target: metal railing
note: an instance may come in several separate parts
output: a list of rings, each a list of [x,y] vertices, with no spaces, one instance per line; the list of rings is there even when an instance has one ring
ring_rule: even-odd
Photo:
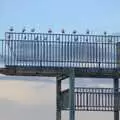
[[[119,88],[119,92],[113,92],[116,90],[112,88],[75,88],[74,94],[75,96],[75,110],[80,111],[114,111],[114,109],[116,109],[120,110],[120,90]],[[62,102],[61,101],[62,105],[62,109],[64,110],[68,110],[69,108],[69,89],[68,89],[64,91],[63,90],[61,98]]]
[[[120,58],[120,36],[102,35],[80,35],[74,34],[76,35],[70,34],[60,34],[40,33],[22,33],[9,32],[5,33],[5,43],[2,47],[4,48],[5,66],[23,66],[27,67],[27,66],[48,67],[61,67],[88,68],[97,68],[110,69],[114,69],[119,68]]]

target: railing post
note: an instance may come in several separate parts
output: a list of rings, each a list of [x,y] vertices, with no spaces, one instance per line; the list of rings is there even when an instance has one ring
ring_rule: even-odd
[[[69,110],[70,108],[69,115],[69,120],[75,120],[75,106],[74,103],[75,105],[74,101],[75,103],[74,98],[74,84],[75,80],[74,69],[71,69],[69,75]]]
[[[119,79],[117,78],[112,79],[115,81],[113,81],[114,83],[114,120],[119,120],[119,114],[118,103],[118,99],[119,85]]]
[[[59,78],[57,76],[56,83],[56,120],[61,120],[61,80],[57,79]]]

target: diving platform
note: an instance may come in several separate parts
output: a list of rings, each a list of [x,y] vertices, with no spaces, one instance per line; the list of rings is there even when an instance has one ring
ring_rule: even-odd
[[[47,33],[37,33],[34,31],[27,33],[23,31],[19,33],[15,32],[11,28],[11,31],[5,33],[5,38],[0,41],[0,56],[3,60],[4,66],[0,68],[0,74],[19,76],[39,76],[56,77],[56,120],[61,120],[61,110],[69,111],[69,120],[75,120],[75,111],[109,111],[114,112],[114,120],[119,120],[120,102],[120,90],[119,86],[120,70],[120,36],[108,35],[107,34],[101,35],[79,34],[75,32],[71,34],[67,34],[63,32],[61,34],[53,33],[50,31]],[[84,77],[85,78],[112,78],[114,87],[112,88],[79,88],[75,87],[75,79],[76,77],[80,78]],[[65,90],[61,90],[61,85],[63,80],[69,79],[69,88]]]

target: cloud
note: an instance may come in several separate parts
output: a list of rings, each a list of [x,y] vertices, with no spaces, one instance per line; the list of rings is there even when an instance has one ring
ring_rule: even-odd
[[[48,120],[52,119],[50,120],[55,120],[55,106],[53,105],[41,105],[25,104],[20,104],[17,102],[5,99],[0,99],[0,119],[3,120],[35,120],[33,119],[37,120],[42,119]]]
[[[37,83],[39,86],[39,83],[42,83],[49,84],[47,83],[51,84],[55,84],[56,82],[56,78],[54,77],[48,77],[50,78],[46,77],[28,76],[10,76],[0,75],[0,80],[5,80],[3,81],[7,80],[20,81],[22,82],[25,81],[24,83],[28,81],[30,81],[29,84],[31,83],[33,86],[34,82],[36,86]],[[106,85],[109,87],[112,87],[113,85],[113,79],[96,78],[95,78],[75,78],[75,85],[78,87],[99,87],[100,84],[107,86]],[[69,86],[69,79],[65,79],[67,80],[63,80],[62,83],[63,84],[67,86],[68,88]]]
[[[56,97],[55,98],[56,92],[56,84],[54,83],[55,84],[50,83],[35,81],[22,81],[18,80],[20,81],[6,80],[7,81],[1,80],[0,83],[0,98],[3,98],[17,102],[21,104],[42,104],[40,105],[46,104],[44,105],[48,104],[55,103]],[[63,85],[63,86],[65,89],[67,85]],[[49,103],[48,101],[49,98]]]
[[[18,102],[22,104],[47,104],[46,99],[47,101],[48,96],[49,98],[50,102],[53,96],[50,94],[47,93],[50,91],[55,91],[53,85],[49,84],[50,85],[44,85],[44,83],[42,82],[36,82],[36,83],[32,81],[33,82],[28,82],[28,83],[24,81],[13,81],[7,80],[9,81],[0,81],[0,98],[5,98],[9,100],[12,100]],[[37,88],[33,87],[36,86],[33,84],[36,84]],[[42,89],[37,89],[38,87],[38,86]],[[45,87],[42,87],[43,86]]]
[[[41,81],[24,81],[16,80],[18,81],[12,80],[1,80],[0,83],[0,119],[3,120],[37,120],[41,119],[48,120],[55,120],[56,118],[56,109],[55,105],[56,101],[56,84],[54,83],[49,83]],[[106,112],[76,112],[76,115],[77,119],[91,120],[102,120],[100,119],[112,120],[113,116],[113,114]],[[69,115],[68,112],[64,112],[66,111],[62,112],[62,120],[67,120]],[[67,83],[63,85],[64,88],[69,86],[67,84]]]

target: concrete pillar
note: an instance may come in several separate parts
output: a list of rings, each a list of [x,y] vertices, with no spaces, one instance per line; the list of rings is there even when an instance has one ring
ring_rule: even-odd
[[[57,77],[56,84],[56,120],[61,120],[61,79],[60,81]]]
[[[114,120],[119,120],[119,116],[118,103],[118,93],[119,89],[118,91],[119,87],[119,79],[118,78],[114,78]]]
[[[74,69],[72,69],[71,71],[70,69],[69,82],[69,109],[70,107],[69,116],[69,120],[75,120],[75,111],[74,98],[74,84],[75,80]]]

